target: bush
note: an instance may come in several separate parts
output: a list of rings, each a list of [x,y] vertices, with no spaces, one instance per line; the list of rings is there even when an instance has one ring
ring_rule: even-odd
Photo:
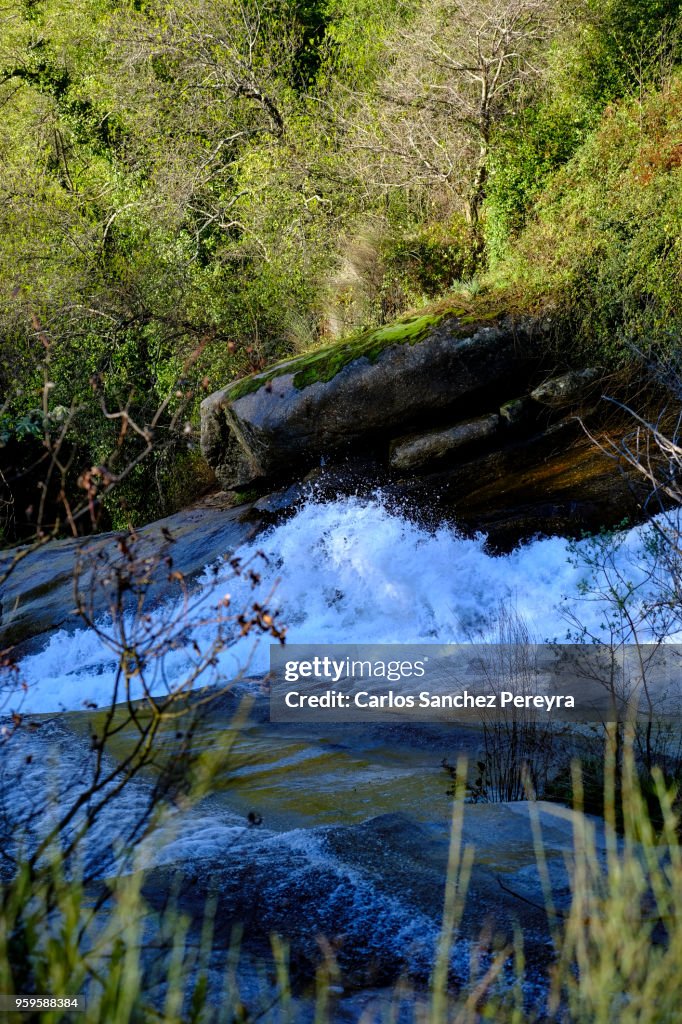
[[[567,165],[558,171],[537,204],[533,220],[499,270],[518,286],[555,307],[573,329],[576,358],[593,360],[615,367],[632,359],[634,347],[648,354],[669,355],[679,347],[682,319],[679,302],[682,255],[682,151],[679,140],[682,127],[682,77],[676,76],[665,90],[648,95],[642,103],[630,100],[608,110],[599,127]]]
[[[445,224],[435,223],[427,224],[415,233],[396,237],[386,242],[383,247],[386,281],[399,284],[404,294],[404,304],[400,312],[411,306],[440,296],[452,288],[457,282],[471,279],[484,269],[483,245],[479,234],[460,216]]]

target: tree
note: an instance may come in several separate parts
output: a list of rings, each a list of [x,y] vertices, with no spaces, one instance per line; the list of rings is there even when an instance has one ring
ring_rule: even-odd
[[[292,310],[310,303],[324,209],[313,200],[316,191],[291,156],[296,153],[294,67],[302,42],[294,8],[256,0],[231,3],[112,5],[90,0],[74,14],[62,0],[44,0],[3,11],[0,45],[0,157],[3,169],[0,197],[0,433],[23,438],[25,449],[40,447],[40,438],[26,435],[27,416],[42,437],[44,413],[43,387],[50,383],[49,406],[70,409],[68,433],[77,434],[84,451],[77,471],[105,465],[117,476],[129,453],[118,450],[119,469],[108,464],[122,421],[101,415],[101,406],[129,414],[126,449],[137,439],[135,458],[146,444],[131,424],[156,431],[150,460],[158,487],[149,489],[136,470],[128,473],[125,488],[129,515],[113,515],[107,526],[153,518],[173,509],[173,478],[165,452],[169,440],[191,478],[194,459],[191,448],[201,392],[256,369],[287,346],[286,321]],[[5,472],[6,448],[0,456],[4,476],[0,510],[5,522],[16,523],[30,502],[10,504],[14,474]],[[46,340],[49,345],[49,375],[45,377]]]
[[[556,18],[554,0],[484,0],[434,0],[420,8],[407,25],[400,26],[384,43],[388,71],[377,85],[378,101],[348,97],[342,114],[351,148],[369,159],[366,179],[385,188],[443,187],[464,207],[469,221],[476,224],[485,197],[490,148],[495,127],[508,112],[528,101],[542,73],[546,50]]]

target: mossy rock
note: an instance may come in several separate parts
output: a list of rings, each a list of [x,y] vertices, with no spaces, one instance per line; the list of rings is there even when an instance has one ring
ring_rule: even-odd
[[[260,373],[241,379],[228,389],[227,397],[233,401],[258,390],[276,377],[286,374],[293,374],[293,386],[300,390],[319,382],[327,383],[350,363],[362,358],[374,363],[387,348],[399,344],[415,344],[424,339],[430,330],[444,318],[444,313],[414,316],[380,328],[365,332],[353,338],[331,344],[296,358],[284,360]]]
[[[519,376],[526,382],[524,366],[529,345],[520,344],[528,328],[485,310],[478,316],[462,309],[442,308],[364,334],[360,336],[278,364],[210,396],[202,404],[202,449],[224,489],[244,488],[259,480],[282,481],[294,479],[330,455],[357,450],[381,452],[385,440],[385,455],[388,459],[388,438],[433,425],[433,418],[454,411],[453,423],[463,416],[477,416],[476,394],[487,403],[499,391],[500,400],[506,396],[508,386]]]

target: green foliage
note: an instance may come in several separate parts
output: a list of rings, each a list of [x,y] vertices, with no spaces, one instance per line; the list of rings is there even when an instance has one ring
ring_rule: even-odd
[[[493,263],[503,257],[525,225],[527,215],[554,172],[570,159],[587,137],[590,128],[588,110],[567,96],[560,96],[556,100],[538,104],[520,113],[518,117],[505,122],[498,132],[491,153],[485,205],[485,236],[489,258]]]
[[[6,413],[0,414],[0,446],[5,446],[9,441],[14,440],[22,441],[29,437],[38,438],[43,435],[42,414],[33,410],[28,413],[18,416],[13,416]]]
[[[599,0],[586,0],[581,4],[567,6],[568,24],[552,43],[544,87],[533,103],[508,117],[499,127],[491,150],[486,209],[486,241],[493,262],[505,255],[524,226],[529,212],[556,170],[569,161],[599,124],[607,105],[633,94],[641,101],[649,90],[663,87],[673,69],[682,59],[682,25],[680,0]]]
[[[440,315],[426,314],[401,321],[322,348],[305,355],[276,364],[265,372],[240,380],[229,389],[229,398],[234,401],[258,390],[279,376],[293,374],[293,386],[302,389],[314,383],[329,381],[351,362],[363,358],[374,364],[385,349],[395,344],[415,344],[424,338],[428,331],[440,321]]]
[[[484,254],[479,235],[459,216],[444,224],[436,222],[427,224],[413,234],[400,234],[384,243],[383,250],[386,277],[393,286],[398,285],[403,291],[405,305],[414,306],[442,295],[451,289],[457,282],[471,279],[483,268]]]
[[[327,208],[308,198],[314,191],[303,175],[282,173],[312,129],[302,108],[298,134],[289,89],[311,40],[302,43],[295,20],[300,14],[313,33],[321,9],[311,4],[261,8],[265,24],[247,20],[259,14],[255,4],[245,4],[243,25],[237,4],[223,8],[205,2],[197,12],[176,4],[170,21],[163,18],[161,6],[111,5],[93,0],[74,14],[59,0],[46,0],[26,8],[18,6],[3,25],[2,91],[4,115],[0,135],[5,167],[0,188],[0,387],[8,397],[10,415],[19,419],[40,402],[48,362],[52,401],[81,407],[81,424],[93,464],[108,461],[116,444],[118,424],[104,419],[99,408],[128,409],[141,427],[151,422],[162,404],[168,404],[158,430],[169,430],[179,387],[196,412],[202,391],[255,368],[286,350],[285,325],[292,310],[311,305],[313,281],[324,252],[320,232]],[[173,502],[173,486],[155,502],[141,469],[127,478],[122,515],[139,522]],[[214,56],[206,51],[207,34],[218,26],[225,30],[225,50],[217,55],[217,73],[224,76],[224,103],[205,102],[200,77]],[[291,139],[278,141],[279,119],[291,114]],[[250,54],[248,32],[255,32],[251,66],[239,64]],[[158,482],[170,477],[161,467],[153,471]]]
[[[663,74],[682,58],[681,40],[679,34],[681,5],[679,0],[586,0],[580,12],[582,16],[578,35],[571,54],[571,65],[568,79],[575,95],[584,97],[597,109],[631,92],[659,83]]]
[[[679,144],[682,127],[682,78],[676,77],[665,91],[651,94],[643,103],[631,100],[609,111],[598,129],[574,157],[553,179],[537,204],[536,215],[502,270],[536,296],[541,294],[557,303],[561,315],[573,324],[576,352],[614,366],[632,358],[633,346],[651,355],[668,357],[679,350],[681,329],[679,269],[682,263],[682,151]]]
[[[328,23],[326,33],[327,61],[325,67],[328,76],[340,79],[347,87],[363,89],[373,82],[385,66],[386,52],[384,43],[396,26],[409,22],[418,5],[412,0],[327,0]]]
[[[4,12],[0,53],[0,154],[0,391],[9,429],[39,406],[48,380],[51,404],[78,408],[81,469],[137,457],[134,437],[118,448],[118,426],[101,412],[126,409],[142,429],[151,422],[162,445],[126,482],[125,509],[108,499],[110,521],[147,518],[171,507],[193,487],[174,488],[162,448],[184,458],[186,417],[196,430],[202,394],[299,350],[392,322],[494,265],[498,280],[510,276],[561,297],[569,312],[589,307],[583,338],[593,331],[622,358],[629,337],[660,336],[676,295],[674,170],[662,174],[652,152],[652,182],[638,190],[628,176],[600,191],[598,179],[622,158],[617,145],[596,160],[594,133],[607,105],[633,93],[638,104],[665,83],[680,55],[679,0],[584,0],[579,4],[550,3],[535,55],[544,72],[501,97],[486,145],[483,218],[475,231],[462,216],[471,198],[463,186],[479,168],[478,146],[460,145],[457,125],[445,118],[446,133],[433,135],[419,103],[431,102],[425,65],[404,52],[418,31],[427,50],[439,41],[429,33],[446,8],[391,0],[152,0],[148,3],[87,0],[75,8],[62,0],[16,0]],[[424,97],[386,96],[388,65],[402,68]],[[406,133],[408,106],[416,139],[415,161],[390,164]],[[656,139],[657,128],[628,106],[633,137]],[[582,203],[600,225],[600,237],[579,224]],[[555,221],[557,252],[545,255],[541,237]],[[571,205],[571,174],[585,178],[585,192]],[[512,251],[537,205],[538,219],[514,257]],[[206,472],[193,460],[196,488],[202,487]],[[528,255],[537,243],[541,254],[531,274]],[[467,52],[466,42],[451,35],[447,43]],[[434,78],[435,95],[451,80]]]

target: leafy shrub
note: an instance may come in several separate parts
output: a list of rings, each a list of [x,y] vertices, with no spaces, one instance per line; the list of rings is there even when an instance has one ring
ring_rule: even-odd
[[[574,326],[576,357],[596,359],[608,365],[619,365],[631,359],[633,346],[650,354],[671,354],[679,345],[682,321],[679,303],[682,256],[682,77],[676,76],[665,90],[609,108],[600,125],[571,161],[558,171],[536,205],[534,218],[519,240],[515,250],[504,263],[504,272],[530,293],[554,301],[564,319]]]
[[[425,225],[422,229],[410,235],[400,236],[387,242],[384,247],[385,274],[390,281],[399,282],[405,295],[405,309],[418,301],[437,297],[452,288],[456,282],[470,279],[480,272],[483,266],[483,246],[479,235],[460,216],[445,224],[435,223]]]

